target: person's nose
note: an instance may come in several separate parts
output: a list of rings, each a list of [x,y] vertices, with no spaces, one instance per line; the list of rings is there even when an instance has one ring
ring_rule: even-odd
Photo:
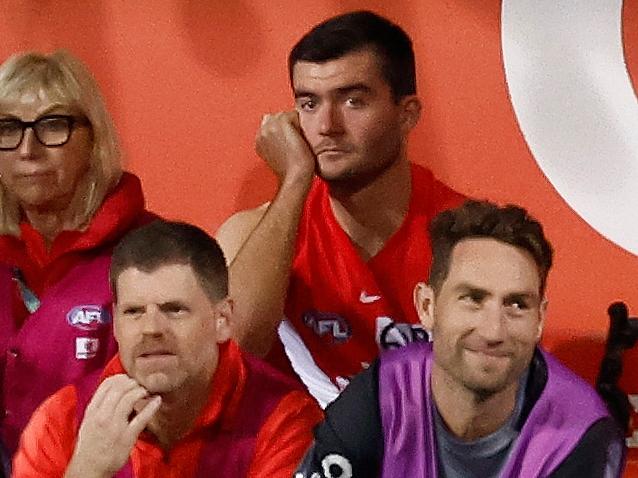
[[[343,131],[343,122],[342,113],[338,105],[327,101],[320,109],[319,114],[319,131],[321,135],[330,136],[341,134]]]
[[[18,152],[20,157],[24,159],[32,159],[38,156],[41,150],[42,146],[35,134],[35,132],[32,127],[26,127],[21,142],[18,146]]]
[[[142,333],[146,335],[151,335],[155,336],[163,334],[166,328],[168,317],[155,305],[148,306],[142,319],[143,320],[142,327]]]
[[[502,307],[496,303],[486,303],[483,308],[483,313],[480,322],[479,331],[482,337],[489,343],[498,343],[504,340],[506,333],[506,314]]]

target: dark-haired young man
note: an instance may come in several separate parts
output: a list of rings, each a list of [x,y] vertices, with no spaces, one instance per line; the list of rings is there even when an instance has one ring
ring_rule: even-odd
[[[64,388],[52,396],[36,411],[24,432],[14,461],[13,476],[17,478],[106,477],[134,478],[215,476],[259,478],[290,477],[311,440],[311,428],[321,418],[321,412],[312,398],[297,384],[261,362],[242,354],[237,346],[227,340],[232,319],[232,301],[227,295],[227,271],[224,257],[217,243],[201,229],[182,223],[157,221],[128,234],[113,252],[110,276],[115,299],[114,333],[120,350],[102,375]]]
[[[416,93],[415,61],[410,38],[400,27],[371,12],[363,11],[336,16],[316,26],[298,42],[289,55],[289,70],[296,110],[264,116],[256,141],[257,151],[281,180],[275,199],[257,209],[236,213],[220,228],[217,237],[230,263],[230,286],[236,301],[237,320],[233,332],[240,344],[256,354],[267,355],[278,331],[293,366],[318,401],[324,405],[334,399],[352,376],[368,365],[377,355],[380,348],[393,348],[428,336],[418,325],[410,292],[416,283],[424,280],[431,259],[425,229],[435,213],[459,203],[463,197],[433,178],[429,171],[407,161],[406,150],[407,135],[419,120],[421,105]]]
[[[326,410],[326,420],[315,430],[315,443],[296,474],[295,478],[356,477],[368,476],[424,478],[530,478],[551,477],[608,478],[620,476],[623,462],[623,438],[594,389],[537,346],[543,327],[547,302],[544,294],[547,275],[552,263],[552,249],[544,236],[541,225],[520,208],[512,206],[500,208],[488,202],[468,202],[457,209],[443,212],[433,220],[430,228],[433,258],[429,285],[421,284],[414,290],[416,308],[424,326],[433,331],[433,342],[415,344],[382,354],[377,362],[356,377],[340,397]]]

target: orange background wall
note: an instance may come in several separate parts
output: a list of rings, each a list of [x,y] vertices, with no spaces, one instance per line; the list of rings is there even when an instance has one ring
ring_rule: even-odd
[[[291,108],[292,102],[287,80],[286,59],[290,47],[309,27],[329,16],[360,7],[375,10],[401,24],[412,36],[416,50],[420,92],[425,108],[422,120],[411,138],[411,159],[430,167],[440,178],[468,195],[524,205],[543,222],[556,250],[556,265],[549,279],[550,308],[544,343],[584,376],[593,381],[607,329],[606,307],[614,300],[624,299],[638,316],[638,258],[609,242],[581,220],[551,186],[534,161],[520,132],[508,96],[501,55],[499,0],[414,0],[410,1],[298,0],[169,1],[3,0],[0,6],[0,59],[22,49],[50,50],[61,47],[71,50],[87,63],[99,81],[122,138],[127,167],[142,178],[150,208],[166,216],[192,221],[213,232],[231,212],[266,201],[276,188],[275,179],[254,153],[253,138],[263,113]],[[636,88],[638,65],[638,1],[627,0],[624,9],[626,60]],[[625,386],[638,393],[638,367],[625,373]],[[636,353],[625,364],[636,363]]]

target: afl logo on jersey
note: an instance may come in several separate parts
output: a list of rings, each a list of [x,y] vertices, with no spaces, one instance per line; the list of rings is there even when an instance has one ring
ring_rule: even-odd
[[[77,306],[70,310],[67,315],[67,321],[72,326],[84,330],[95,330],[108,323],[111,321],[111,316],[109,312],[106,308],[95,305],[80,305],[82,306]]]
[[[335,343],[342,343],[348,340],[352,335],[350,326],[345,319],[336,313],[328,312],[322,312],[314,310],[308,310],[303,316],[303,323],[314,331],[319,336],[323,336],[330,335]]]

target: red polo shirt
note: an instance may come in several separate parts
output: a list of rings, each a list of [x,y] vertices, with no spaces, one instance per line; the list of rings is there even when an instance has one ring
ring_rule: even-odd
[[[164,451],[150,434],[141,434],[130,456],[135,477],[144,478],[187,478],[195,475],[200,451],[204,444],[205,429],[216,423],[223,427],[231,422],[242,397],[247,376],[246,364],[236,344],[230,343],[220,348],[220,361],[212,382],[209,401],[202,411],[192,430],[176,443],[170,451]],[[13,477],[18,478],[62,477],[72,456],[79,426],[78,419],[76,387],[68,385],[46,400],[34,414],[23,434],[13,464]],[[302,391],[291,391],[282,398],[262,426],[257,436],[254,453],[247,477],[253,478],[291,477],[312,440],[312,429],[322,418],[321,412],[313,399]],[[103,378],[124,372],[117,355],[106,367]]]

